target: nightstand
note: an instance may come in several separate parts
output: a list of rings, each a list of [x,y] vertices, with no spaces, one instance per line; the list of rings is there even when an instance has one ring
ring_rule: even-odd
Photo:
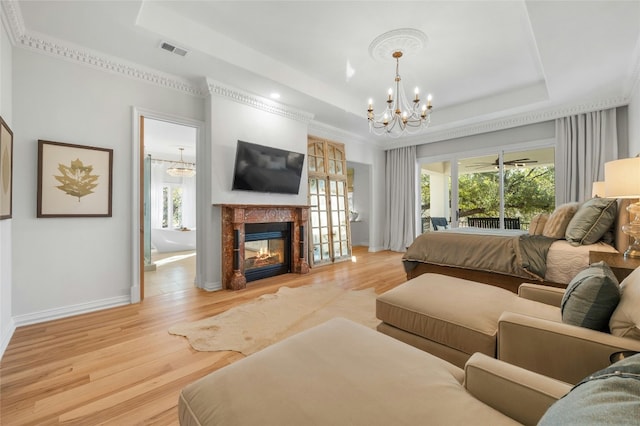
[[[589,251],[589,264],[596,262],[603,261],[609,265],[612,271],[620,283],[625,278],[636,268],[640,267],[640,258],[626,258],[620,253],[603,252],[595,251]]]

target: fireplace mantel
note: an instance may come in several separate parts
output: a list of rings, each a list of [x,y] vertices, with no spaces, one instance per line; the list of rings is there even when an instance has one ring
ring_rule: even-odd
[[[245,223],[264,223],[287,222],[291,223],[291,248],[290,255],[292,272],[302,274],[309,273],[309,266],[306,258],[305,233],[309,212],[309,206],[257,205],[221,204],[222,230],[222,283],[224,289],[238,290],[246,288],[246,278],[244,274],[244,262],[245,256],[244,249]]]

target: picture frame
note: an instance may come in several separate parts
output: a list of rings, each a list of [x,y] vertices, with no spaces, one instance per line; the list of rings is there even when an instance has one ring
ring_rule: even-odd
[[[112,217],[112,190],[113,150],[109,149],[42,140],[38,140],[38,177],[37,200],[37,218],[67,217]]]
[[[12,217],[12,204],[13,182],[13,132],[1,116],[0,118],[0,220],[8,219]]]

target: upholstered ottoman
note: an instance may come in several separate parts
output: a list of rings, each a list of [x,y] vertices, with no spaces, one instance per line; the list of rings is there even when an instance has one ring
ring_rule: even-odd
[[[535,424],[551,404],[570,390],[569,385],[476,353],[468,362],[464,371],[438,358],[363,326],[341,318],[336,318],[290,337],[193,382],[181,391],[178,403],[179,419],[181,426],[225,425],[367,425],[500,425]]]
[[[443,275],[427,273],[419,276],[379,296],[376,303],[377,318],[381,320],[378,330],[390,336],[435,355],[461,367],[473,353],[480,352],[492,357],[496,357],[496,338],[499,318],[504,311],[515,312],[539,318],[560,322],[561,318],[560,308],[525,299],[509,291],[498,287]]]

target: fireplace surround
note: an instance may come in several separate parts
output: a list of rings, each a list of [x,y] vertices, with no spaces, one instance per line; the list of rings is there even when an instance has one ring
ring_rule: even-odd
[[[288,234],[288,238],[283,238],[289,247],[285,247],[289,270],[293,273],[305,274],[309,272],[309,266],[306,258],[305,231],[308,219],[309,210],[308,206],[249,205],[221,205],[222,229],[222,284],[224,289],[238,290],[246,288],[247,282],[246,270],[248,265],[247,258],[255,257],[255,253],[251,253],[248,257],[245,248],[246,224],[287,224],[285,234]],[[260,226],[257,233],[263,229],[267,226]],[[280,273],[287,272],[281,269]],[[270,235],[269,232],[263,235]],[[274,236],[262,240],[267,240]]]

